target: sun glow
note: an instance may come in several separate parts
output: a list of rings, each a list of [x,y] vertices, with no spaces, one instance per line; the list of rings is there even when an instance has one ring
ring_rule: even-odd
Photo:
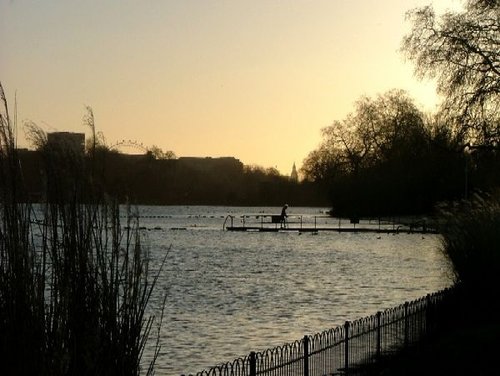
[[[17,93],[19,119],[31,119],[47,131],[86,131],[81,123],[86,104],[93,108],[97,127],[111,144],[122,139],[137,140],[145,145],[156,145],[165,150],[172,150],[179,156],[234,156],[245,163],[278,168],[281,173],[289,175],[294,161],[300,167],[302,160],[320,143],[320,129],[343,117],[353,109],[353,103],[362,95],[376,95],[393,88],[405,88],[425,110],[432,110],[437,100],[432,83],[417,81],[412,75],[412,67],[404,62],[398,51],[405,30],[404,12],[416,6],[426,5],[428,1],[309,1],[273,1],[223,1],[219,2],[167,1],[142,3],[130,1],[90,1],[82,3],[5,1],[0,4],[1,80],[11,99]],[[456,7],[460,2],[451,0],[433,1],[438,10]]]

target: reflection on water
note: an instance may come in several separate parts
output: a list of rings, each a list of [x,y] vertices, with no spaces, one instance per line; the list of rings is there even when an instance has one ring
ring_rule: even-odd
[[[161,337],[162,350],[157,361],[157,374],[176,375],[192,373],[249,353],[296,340],[307,334],[311,334],[343,324],[347,320],[359,318],[441,289],[451,284],[451,275],[448,262],[439,250],[439,236],[414,234],[376,234],[321,232],[316,235],[308,233],[242,233],[221,231],[226,214],[239,215],[243,213],[279,213],[280,208],[174,207],[140,207],[141,220],[153,257],[158,261],[172,244],[153,302],[153,313],[159,315],[158,307],[162,291],[167,289],[168,295]],[[290,208],[288,214],[322,215],[318,208]]]

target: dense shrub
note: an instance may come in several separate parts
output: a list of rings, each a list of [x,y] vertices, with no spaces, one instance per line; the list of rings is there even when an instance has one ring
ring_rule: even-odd
[[[441,209],[444,222],[441,230],[443,237],[443,248],[453,264],[456,275],[458,281],[479,296],[487,295],[491,297],[500,295],[500,286],[497,279],[500,274],[500,194],[481,195],[477,194],[469,201],[464,201]]]

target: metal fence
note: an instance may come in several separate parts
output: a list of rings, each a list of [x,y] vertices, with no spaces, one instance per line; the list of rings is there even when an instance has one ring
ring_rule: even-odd
[[[254,376],[258,375],[269,376],[312,376],[361,374],[369,368],[378,364],[381,359],[416,344],[427,336],[431,335],[445,325],[450,313],[454,311],[456,288],[448,288],[421,298],[358,320],[347,322],[342,326],[309,336],[305,336],[300,340],[260,352],[251,352],[248,356],[201,371],[195,376]]]

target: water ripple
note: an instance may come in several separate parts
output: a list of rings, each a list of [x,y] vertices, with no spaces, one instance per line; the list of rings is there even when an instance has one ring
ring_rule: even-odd
[[[352,233],[320,232],[317,236],[301,235],[294,233],[254,233],[222,232],[221,220],[228,212],[240,210],[236,208],[198,207],[143,207],[140,212],[152,212],[151,217],[140,222],[148,228],[187,228],[183,231],[168,230],[147,232],[153,258],[160,260],[168,248],[172,244],[165,269],[160,278],[156,295],[152,297],[152,312],[158,316],[159,291],[169,290],[161,339],[162,350],[157,362],[157,374],[176,375],[192,373],[249,353],[296,340],[307,334],[312,334],[402,303],[446,287],[451,283],[449,263],[439,250],[439,236],[407,234],[389,235]],[[243,210],[277,210],[280,208],[246,208]],[[311,212],[318,209],[302,209]]]

